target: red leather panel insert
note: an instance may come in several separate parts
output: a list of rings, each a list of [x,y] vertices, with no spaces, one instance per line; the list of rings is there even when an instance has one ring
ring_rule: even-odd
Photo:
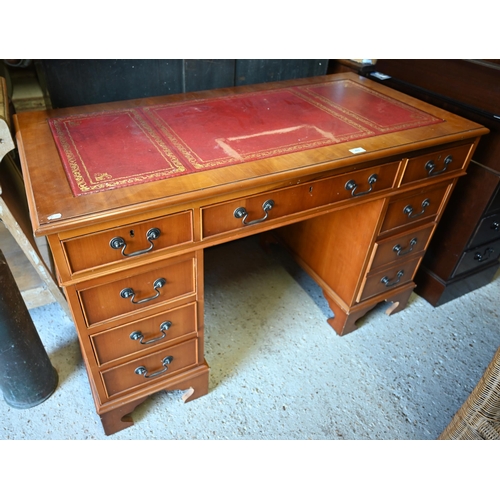
[[[167,178],[178,175],[271,157],[431,124],[442,120],[348,80],[340,80],[327,83],[291,87],[283,89],[234,95],[221,98],[206,99],[91,114],[77,114],[69,117],[49,119],[49,123],[74,195],[78,195]]]

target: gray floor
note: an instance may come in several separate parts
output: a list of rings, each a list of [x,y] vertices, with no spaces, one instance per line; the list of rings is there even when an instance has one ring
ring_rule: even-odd
[[[206,358],[211,367],[209,395],[183,404],[179,392],[154,394],[134,412],[134,426],[109,437],[105,436],[94,407],[73,324],[55,303],[31,311],[32,318],[60,379],[58,388],[47,401],[31,409],[17,410],[0,401],[0,438],[7,440],[433,440],[437,438],[478,381],[500,344],[498,313],[500,278],[498,274],[491,284],[435,309],[414,293],[406,310],[388,317],[382,304],[361,320],[357,331],[344,337],[338,337],[325,320],[331,314],[318,287],[282,253],[264,254],[254,237],[207,250],[205,257],[206,299]]]

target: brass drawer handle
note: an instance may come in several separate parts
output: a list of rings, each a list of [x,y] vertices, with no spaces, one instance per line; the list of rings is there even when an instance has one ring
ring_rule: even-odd
[[[153,240],[158,239],[161,233],[158,228],[150,228],[146,233],[146,238],[150,245],[147,249],[140,250],[126,255],[125,251],[127,244],[122,237],[115,237],[110,240],[110,247],[114,249],[121,249],[121,254],[125,257],[132,257],[144,254],[149,252],[154,249],[154,245]]]
[[[173,359],[174,359],[173,356],[168,356],[162,360],[162,364],[164,367],[163,369],[157,372],[153,373],[149,375],[147,370],[146,367],[142,366],[137,367],[134,372],[138,375],[141,375],[148,379],[156,377],[164,373],[168,370],[168,365],[172,363]]]
[[[474,256],[474,260],[481,262],[487,261],[494,252],[494,249],[489,247],[488,246],[482,255],[480,252],[477,252]]]
[[[141,304],[155,299],[159,297],[160,293],[159,289],[163,287],[166,283],[166,280],[163,278],[158,278],[153,284],[154,289],[158,292],[153,296],[149,297],[136,301],[134,300],[135,296],[135,291],[131,288],[125,288],[120,292],[120,296],[126,299],[131,297],[131,303],[136,304]]]
[[[350,180],[346,183],[345,188],[347,190],[351,190],[351,196],[356,197],[368,194],[369,193],[373,190],[373,186],[378,179],[378,178],[377,174],[372,174],[368,179],[368,183],[370,187],[369,190],[363,192],[355,193],[356,190],[358,186],[354,180]]]
[[[260,223],[266,220],[269,216],[269,212],[274,206],[274,202],[271,198],[263,203],[262,207],[266,215],[262,218],[257,220],[247,222],[248,213],[244,207],[240,207],[236,209],[233,214],[235,218],[242,219],[243,225],[249,226],[255,224]]]
[[[403,252],[402,246],[398,244],[393,247],[393,251],[397,253],[398,256],[402,256],[412,252],[412,251],[414,247],[417,243],[417,238],[413,238],[409,243],[409,249]]]
[[[386,276],[381,279],[381,283],[383,283],[386,287],[390,287],[395,285],[399,283],[401,279],[401,278],[404,274],[404,272],[403,270],[399,270],[396,276],[396,281],[391,282],[390,278],[389,278]]]
[[[414,214],[413,213],[414,208],[410,205],[405,206],[403,210],[404,213],[408,215],[408,218],[415,218],[423,214],[428,206],[430,205],[430,200],[428,199],[424,199],[421,204],[422,208],[421,212]]]
[[[139,331],[135,331],[130,334],[130,339],[135,340],[133,341],[139,340],[141,345],[148,345],[159,341],[165,338],[167,334],[167,330],[173,325],[170,321],[164,321],[160,326],[160,330],[163,334],[159,337],[154,338],[144,342],[144,335]]]
[[[432,160],[428,161],[425,165],[425,169],[427,170],[429,176],[440,175],[438,174],[444,173],[447,169],[448,165],[452,163],[453,159],[452,155],[448,155],[445,159],[444,162],[444,166],[441,170],[435,171],[436,165],[434,161]]]

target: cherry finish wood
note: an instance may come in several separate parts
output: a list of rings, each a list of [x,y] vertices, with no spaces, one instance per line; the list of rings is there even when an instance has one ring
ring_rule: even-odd
[[[110,275],[114,279],[105,283],[104,279],[85,282],[76,286],[82,310],[88,327],[121,316],[130,315],[145,308],[157,307],[180,297],[194,294],[196,289],[195,263],[193,258],[178,258],[166,260],[163,266],[154,266],[135,268],[133,273]],[[120,293],[125,289],[131,289],[135,295],[127,298]],[[160,288],[154,288],[154,283],[160,279],[165,279],[165,284]]]
[[[134,425],[131,413],[148,398],[144,397],[122,405],[121,406],[100,415],[102,425],[106,435],[111,435]]]
[[[164,248],[168,248],[193,241],[192,214],[190,210],[181,213],[150,220],[146,222],[133,224],[81,237],[71,238],[64,241],[62,246],[67,258],[69,268],[71,273],[76,273],[83,270],[91,269],[117,261],[125,261],[136,256],[130,254],[151,253]],[[148,231],[158,229],[160,232],[158,238],[148,241],[147,237]],[[112,248],[111,241],[116,238],[122,238],[124,242],[124,247]],[[148,250],[152,245],[152,249]]]
[[[401,184],[405,184],[426,179],[429,175],[434,176],[442,173],[464,169],[468,164],[470,158],[471,148],[468,144],[462,146],[434,152],[409,160]]]
[[[412,224],[417,224],[423,221],[436,220],[436,218],[441,211],[453,184],[440,184],[438,185],[419,189],[411,192],[403,197],[395,197],[389,204],[385,218],[381,229],[381,233],[386,233],[402,227],[406,227]]]
[[[356,322],[383,300],[389,302],[388,314],[403,310],[415,285],[412,279],[457,179],[465,175],[470,155],[488,129],[352,74],[348,74],[174,96],[170,96],[18,115],[15,120],[34,232],[46,235],[74,318],[96,408],[107,435],[132,424],[127,416],[146,396],[162,390],[184,390],[186,402],[208,393],[209,368],[204,358],[203,248],[250,235],[273,231],[322,288],[335,316],[327,320],[340,336],[355,330]],[[73,197],[46,121],[47,117],[190,100],[196,98],[223,96],[338,80],[352,81],[439,119],[437,123],[289,154],[285,154],[174,178],[88,195]],[[128,258],[109,245],[112,237],[122,236],[133,253],[149,247],[144,233],[156,225],[162,229],[151,250]],[[429,176],[425,164],[431,159],[436,162],[439,174]],[[153,343],[143,345],[129,336],[138,331]],[[138,305],[121,296],[125,288],[132,288]],[[169,319],[173,325],[163,339],[160,324]],[[243,207],[248,214],[246,219],[235,217],[235,210]],[[445,170],[443,161],[452,151],[454,160]],[[275,204],[266,212],[261,205],[271,198]],[[426,198],[431,202],[421,214],[415,215]],[[165,287],[154,289],[156,279],[165,278]],[[413,218],[404,211],[408,204],[414,205]],[[396,283],[399,270],[404,269],[403,278]],[[398,253],[392,248],[399,244],[404,249]],[[408,250],[412,238],[419,242]],[[171,364],[162,364],[171,355]]]
[[[404,309],[415,287],[415,283],[411,282],[398,288],[396,292],[388,292],[373,299],[368,300],[349,308],[343,307],[343,304],[333,296],[325,289],[324,295],[330,307],[334,313],[334,317],[327,320],[330,325],[341,336],[354,332],[358,328],[357,321],[363,317],[380,303],[384,301],[390,303],[385,313],[389,315],[400,311]]]
[[[375,272],[371,272],[366,276],[366,280],[362,285],[362,289],[357,299],[358,303],[387,291],[391,287],[396,288],[412,281],[418,265],[420,263],[420,259],[418,258],[413,260],[399,263],[399,264],[388,269],[380,270]],[[424,256],[422,253],[420,257]]]
[[[197,342],[196,338],[139,358],[101,372],[107,396],[111,397],[124,391],[131,390],[142,384],[146,384],[168,372],[168,375],[177,373],[181,370],[196,366],[198,357]],[[145,374],[139,374],[135,372],[142,367]],[[162,360],[168,360],[169,362],[164,364]]]
[[[186,340],[190,337],[197,334],[197,312],[195,302],[187,305],[152,316],[145,319],[99,333],[90,336],[98,364],[101,366],[116,360],[122,361],[138,353],[143,353],[154,349],[159,345],[165,346],[179,340]]]
[[[397,234],[398,235],[378,241],[374,244],[373,259],[369,267],[373,270],[394,262],[399,262],[409,255],[413,256],[418,253],[426,250],[432,234],[436,226],[432,223],[417,229]]]
[[[127,398],[123,398],[117,406],[112,404],[103,406],[97,409],[105,435],[111,435],[134,425],[132,412],[147,399],[147,395],[153,393],[149,392],[143,397],[139,397],[134,395],[133,399]],[[157,392],[161,390],[172,391],[185,391],[181,397],[184,402],[192,401],[207,394],[208,392],[208,384],[209,370],[207,365],[204,363],[199,368],[192,370],[182,377],[175,377],[170,379],[169,383],[153,389],[153,392]]]
[[[235,218],[233,213],[240,207],[244,207],[248,215],[247,223],[260,219],[266,215],[262,207],[267,200],[271,200],[275,203],[269,214],[273,221],[288,215],[295,215],[308,210],[349,199],[352,191],[365,192],[371,188],[374,194],[392,188],[395,183],[395,176],[399,167],[398,161],[389,164],[373,167],[323,180],[305,183],[297,187],[268,192],[264,195],[255,196],[250,198],[243,198],[203,209],[203,234],[204,238],[232,230],[237,230],[241,231],[242,223],[241,219]],[[357,187],[348,189],[347,182],[354,182]],[[368,180],[373,176],[377,176],[377,180],[371,185]]]
[[[282,242],[290,249],[297,260],[306,267],[309,273],[320,277],[324,283],[323,288],[327,287],[330,293],[334,293],[347,307],[352,306],[356,303],[356,296],[367,268],[370,251],[376,236],[377,226],[384,210],[384,200],[377,200],[369,203],[360,204],[347,209],[338,211],[281,228],[276,232]]]

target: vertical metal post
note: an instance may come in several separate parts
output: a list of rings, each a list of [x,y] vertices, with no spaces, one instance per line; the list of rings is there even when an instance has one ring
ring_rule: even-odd
[[[7,404],[15,408],[21,409],[33,407],[41,403],[50,397],[56,389],[58,382],[58,375],[51,363],[20,292],[4,256],[0,249],[0,388]]]

